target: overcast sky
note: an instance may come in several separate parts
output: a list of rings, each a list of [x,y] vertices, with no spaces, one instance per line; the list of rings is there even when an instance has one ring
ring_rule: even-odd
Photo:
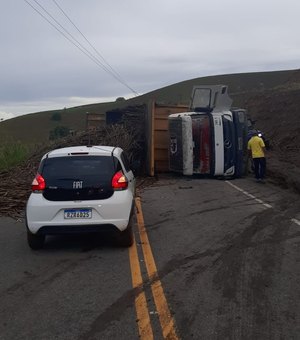
[[[294,69],[300,68],[300,0],[181,0],[84,0],[0,0],[0,39],[1,43],[0,84],[0,117],[40,111],[113,100],[121,96],[128,98],[134,96],[134,91],[141,94],[178,82],[203,76],[232,73],[262,71]],[[52,26],[26,2],[31,4],[68,37],[66,30],[84,46],[82,48],[90,57],[83,53]],[[91,47],[63,13],[62,9],[95,49]],[[56,22],[43,11],[42,6],[49,12]],[[104,63],[106,71],[101,67]]]

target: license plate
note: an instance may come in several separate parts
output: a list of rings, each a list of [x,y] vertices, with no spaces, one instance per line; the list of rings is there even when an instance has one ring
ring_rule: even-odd
[[[90,209],[66,209],[68,210],[64,210],[64,218],[67,219],[88,219],[92,218],[92,210]]]

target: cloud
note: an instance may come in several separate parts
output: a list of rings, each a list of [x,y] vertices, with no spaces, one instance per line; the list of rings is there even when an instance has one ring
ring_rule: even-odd
[[[14,118],[15,116],[14,114],[6,112],[1,112],[0,110],[0,122],[8,119]]]
[[[115,101],[117,97],[55,97],[55,101],[52,97],[50,100],[30,101],[21,102],[13,103],[8,103],[4,108],[5,112],[0,112],[0,117],[8,117],[4,119],[6,119],[25,114],[43,111],[52,110],[59,110],[72,107],[84,105],[97,103],[101,103]],[[7,111],[15,112],[14,114]],[[127,98],[131,96],[123,96]]]
[[[51,26],[29,6],[23,1],[17,3],[7,1],[2,6],[0,14],[1,61],[0,66],[0,110],[5,112],[22,113],[62,107],[103,98],[127,97],[130,90],[106,72],[99,64],[104,62],[102,57],[118,72],[128,85],[139,93],[144,93],[170,84],[197,77],[220,74],[300,68],[300,22],[298,18],[300,3],[294,0],[276,1],[267,0],[263,1],[254,0],[247,2],[236,0],[219,1],[171,0],[145,2],[138,0],[103,2],[89,0],[88,5],[82,1],[64,0],[59,3],[72,20],[100,53],[101,57],[89,46],[80,34],[52,2],[40,2],[69,32],[98,58],[98,66]],[[32,4],[36,6],[34,0],[28,0]]]

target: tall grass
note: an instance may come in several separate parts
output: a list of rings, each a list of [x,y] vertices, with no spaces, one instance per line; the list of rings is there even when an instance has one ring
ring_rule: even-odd
[[[25,160],[29,153],[29,148],[26,146],[18,142],[14,142],[10,143],[6,143],[2,145],[0,145],[0,171],[5,171],[11,169],[11,168],[20,164]]]

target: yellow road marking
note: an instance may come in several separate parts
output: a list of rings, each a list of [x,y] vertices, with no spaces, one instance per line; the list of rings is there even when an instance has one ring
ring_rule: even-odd
[[[141,290],[138,294],[135,299],[135,306],[136,310],[138,327],[139,331],[140,338],[144,340],[153,340],[153,333],[151,325],[149,313],[145,294],[142,288],[143,283],[139,261],[135,238],[134,243],[129,249],[130,264],[131,270],[133,288],[141,289]]]
[[[145,262],[149,279],[152,281],[151,288],[154,300],[159,317],[160,322],[164,339],[174,340],[179,339],[176,332],[175,325],[175,321],[171,315],[165,295],[163,289],[162,285],[159,279],[156,266],[147,234],[144,223],[144,220],[142,212],[140,199],[138,196],[135,201],[137,210],[136,217],[137,215],[137,221],[144,257]]]

